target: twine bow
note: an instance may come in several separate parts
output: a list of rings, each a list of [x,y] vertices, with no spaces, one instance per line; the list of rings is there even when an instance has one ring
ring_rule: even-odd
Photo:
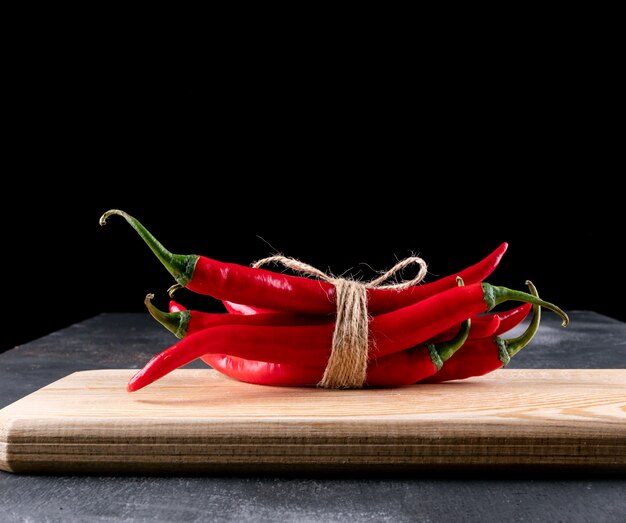
[[[253,269],[271,263],[278,263],[300,274],[320,279],[334,285],[336,293],[336,316],[331,351],[322,379],[317,386],[335,389],[362,388],[365,382],[369,357],[369,338],[368,289],[384,289],[400,291],[415,285],[422,281],[427,273],[427,264],[422,258],[415,256],[408,257],[400,261],[390,269],[369,282],[361,282],[346,278],[340,278],[327,274],[312,266],[290,257],[276,255],[259,260],[252,264]],[[420,268],[418,274],[412,279],[394,283],[382,284],[411,264],[418,264]]]

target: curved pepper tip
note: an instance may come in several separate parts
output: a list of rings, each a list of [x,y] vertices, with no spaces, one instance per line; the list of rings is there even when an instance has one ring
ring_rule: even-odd
[[[121,210],[117,209],[110,209],[102,214],[99,220],[99,225],[103,226],[107,224],[107,220],[111,215],[115,214],[125,217],[123,218],[128,218],[128,214]]]
[[[127,392],[134,392],[142,388],[147,384],[141,382],[141,378],[145,372],[145,367],[136,372],[128,381],[126,387]]]
[[[509,245],[508,242],[505,241],[500,244],[500,245],[496,250],[496,251],[499,255],[499,259],[501,258],[508,249]]]
[[[137,374],[131,378],[128,382],[126,386],[126,390],[130,393],[134,392],[138,390],[143,387],[137,386],[137,382],[136,380]]]

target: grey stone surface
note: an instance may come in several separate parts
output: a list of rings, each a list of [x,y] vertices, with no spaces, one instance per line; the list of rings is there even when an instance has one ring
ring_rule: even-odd
[[[94,521],[157,522],[185,521],[292,522],[468,522],[513,521],[626,522],[626,477],[571,473],[566,475],[507,474],[503,472],[479,476],[467,473],[440,475],[430,474],[374,477],[365,475],[271,476],[134,477],[130,476],[53,476],[21,475],[0,472],[0,522],[90,522]],[[145,314],[105,313],[0,354],[0,408],[74,371],[107,368],[140,368],[155,354],[177,340]],[[568,311],[572,323],[564,330],[554,315],[545,313],[538,333],[533,342],[512,360],[510,368],[626,368],[626,324],[589,311]],[[203,362],[194,362],[187,367],[204,367]]]

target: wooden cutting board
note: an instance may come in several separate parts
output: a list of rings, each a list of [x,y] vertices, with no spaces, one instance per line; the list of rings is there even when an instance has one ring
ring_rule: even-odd
[[[626,471],[626,370],[501,370],[485,376],[457,382],[391,389],[338,391],[312,388],[286,388],[252,385],[234,381],[210,369],[180,369],[136,393],[126,393],[125,386],[135,369],[79,371],[47,386],[0,410],[0,470],[18,473],[232,473],[364,470],[417,470],[475,468],[579,468],[608,471]]]

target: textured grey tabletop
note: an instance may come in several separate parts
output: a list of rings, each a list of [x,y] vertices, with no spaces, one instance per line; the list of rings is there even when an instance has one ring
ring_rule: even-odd
[[[433,475],[339,476],[204,476],[200,477],[82,476],[48,476],[22,475],[0,472],[0,522],[78,521],[179,522],[187,521],[290,522],[384,522],[513,521],[626,522],[626,478],[622,476],[576,475],[509,475],[497,474],[478,476],[466,473],[453,477]],[[145,314],[107,314],[95,317],[21,346],[0,355],[0,408],[72,372],[83,370],[113,368],[140,368],[155,354],[173,343],[176,339]],[[626,324],[592,312],[569,310],[571,325],[563,330],[554,315],[545,314],[534,341],[511,361],[509,368],[626,368]],[[186,367],[206,367],[201,361]]]

